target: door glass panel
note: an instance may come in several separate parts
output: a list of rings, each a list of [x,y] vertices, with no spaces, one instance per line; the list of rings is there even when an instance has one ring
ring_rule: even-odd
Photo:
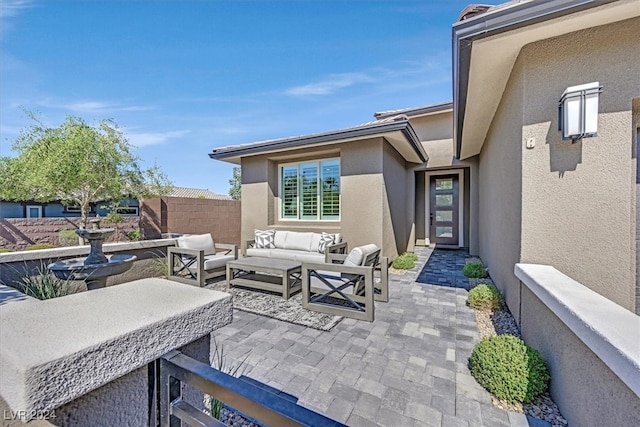
[[[453,227],[436,227],[436,237],[450,238],[453,237]]]
[[[452,206],[453,202],[453,195],[449,194],[443,194],[441,195],[436,195],[435,198],[437,207],[438,206]]]
[[[447,221],[452,221],[453,219],[453,212],[451,211],[436,211],[436,221],[440,222]]]
[[[449,190],[453,189],[453,179],[451,178],[447,178],[445,179],[436,179],[435,182],[435,186],[436,190]]]

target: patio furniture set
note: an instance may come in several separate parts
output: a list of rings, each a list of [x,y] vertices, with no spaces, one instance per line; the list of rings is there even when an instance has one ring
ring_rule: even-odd
[[[179,236],[175,247],[168,248],[168,274],[170,279],[202,287],[209,278],[226,275],[227,289],[236,286],[281,294],[284,300],[301,291],[303,308],[310,310],[368,321],[374,321],[374,301],[388,301],[388,258],[380,256],[380,248],[372,244],[356,247],[347,253],[347,243],[342,241],[340,234],[319,233],[272,230],[255,230],[255,239],[247,241],[245,257],[238,257],[237,245],[215,243],[210,234]]]

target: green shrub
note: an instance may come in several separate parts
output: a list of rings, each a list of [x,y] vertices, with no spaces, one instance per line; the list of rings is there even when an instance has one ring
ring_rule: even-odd
[[[139,230],[134,230],[128,233],[127,232],[127,236],[130,241],[139,241],[141,236],[141,235]]]
[[[470,357],[470,369],[472,374],[481,385],[500,399],[513,403],[520,402],[527,403],[532,401],[537,396],[547,390],[550,379],[550,375],[546,363],[538,351],[525,344],[521,339],[511,335],[501,335],[485,338],[476,345]]]
[[[58,279],[49,272],[45,265],[41,265],[36,271],[35,276],[28,273],[26,269],[17,285],[20,290],[27,295],[38,299],[43,300],[59,297],[75,293],[79,290],[79,286],[68,280],[62,280]]]
[[[169,280],[169,275],[168,260],[166,256],[160,251],[152,251],[148,253],[152,254],[151,255],[151,267],[153,271],[156,275]]]
[[[496,310],[500,309],[502,304],[500,291],[492,284],[480,284],[469,291],[468,298],[468,302],[471,307],[481,310]]]
[[[37,243],[39,244],[34,244],[29,246],[24,249],[27,250],[31,250],[50,249],[55,248],[55,246],[51,244],[47,243]]]
[[[405,253],[395,258],[392,264],[393,268],[401,270],[407,270],[411,269],[415,267],[415,262],[417,259],[417,255],[413,253],[409,252],[405,252]]]
[[[73,246],[78,245],[79,240],[79,236],[75,232],[75,230],[61,230],[58,234],[58,239],[61,245],[66,246]]]
[[[466,264],[463,268],[463,273],[466,277],[473,278],[484,278],[488,277],[486,269],[482,262],[474,261],[475,262],[470,262]]]
[[[14,252],[14,250],[9,248],[0,248],[0,253],[5,253]]]

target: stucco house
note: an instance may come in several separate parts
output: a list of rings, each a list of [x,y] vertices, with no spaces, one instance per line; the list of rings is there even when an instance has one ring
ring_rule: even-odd
[[[637,184],[640,180],[636,167],[637,137],[640,119],[640,2],[636,0],[601,1],[536,0],[511,2],[492,7],[475,5],[466,8],[452,28],[454,102],[376,113],[374,121],[346,129],[214,149],[209,157],[242,165],[242,240],[251,239],[255,229],[275,229],[340,232],[351,247],[372,242],[383,248],[384,255],[391,258],[418,245],[434,244],[450,248],[464,247],[483,260],[517,316],[520,284],[513,271],[518,262],[549,264],[621,306],[638,313],[640,308],[637,274]],[[564,140],[559,126],[569,126],[566,117],[558,113],[561,99],[573,99],[569,89],[587,84],[594,87],[595,100],[597,131]]]

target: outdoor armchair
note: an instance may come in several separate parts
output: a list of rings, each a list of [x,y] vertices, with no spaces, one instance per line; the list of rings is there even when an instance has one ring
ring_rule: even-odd
[[[187,235],[179,237],[176,241],[176,247],[169,247],[167,251],[169,279],[202,287],[209,278],[226,275],[226,262],[238,259],[238,250],[235,244],[215,243],[210,233],[199,235]]]
[[[371,244],[354,248],[348,255],[340,254],[327,254],[327,263],[302,263],[302,304],[304,308],[329,314],[370,321],[374,321],[374,300],[388,301],[388,258],[380,256],[380,249],[375,245]],[[380,272],[378,278],[376,272],[377,268]]]

